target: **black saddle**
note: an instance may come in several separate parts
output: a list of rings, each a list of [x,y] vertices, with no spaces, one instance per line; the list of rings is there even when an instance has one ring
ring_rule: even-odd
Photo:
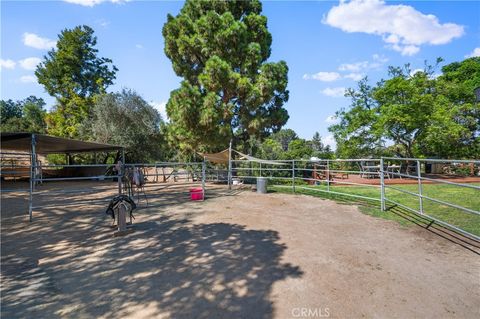
[[[127,195],[118,195],[111,199],[111,200],[109,204],[105,213],[115,219],[114,209],[121,203],[123,202],[127,202],[129,204],[130,210],[129,212],[131,217],[134,218],[133,214],[133,210],[136,209],[136,205],[134,201]]]

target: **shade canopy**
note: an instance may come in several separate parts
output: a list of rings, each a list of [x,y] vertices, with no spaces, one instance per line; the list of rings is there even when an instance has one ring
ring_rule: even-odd
[[[102,152],[120,150],[124,147],[118,146],[70,139],[39,134],[23,133],[1,133],[1,143],[0,148],[3,152],[5,150],[16,151],[31,152],[32,142],[33,138],[35,142],[35,152],[41,154],[64,153]]]
[[[227,149],[217,153],[198,153],[210,162],[218,164],[227,164],[229,161],[229,149]],[[234,152],[240,155],[240,159],[264,164],[273,165],[285,165],[288,163],[283,162],[267,160],[256,158],[252,156],[244,154],[240,152],[233,149],[232,148],[232,152]]]
[[[224,164],[228,163],[229,159],[229,149],[227,149],[217,153],[198,153],[206,160],[207,160],[212,163],[220,164]]]
[[[237,153],[241,156],[241,159],[247,160],[253,162],[270,165],[287,165],[287,163],[278,161],[267,160],[256,158],[252,156],[244,154],[238,151],[234,150]]]

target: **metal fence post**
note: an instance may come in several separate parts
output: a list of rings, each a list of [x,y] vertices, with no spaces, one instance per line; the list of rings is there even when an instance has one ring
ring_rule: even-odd
[[[232,161],[231,157],[232,153],[232,140],[230,140],[229,148],[229,152],[228,169],[228,189],[231,190],[232,184]]]
[[[295,160],[292,160],[292,190],[295,194],[296,189],[295,191]]]
[[[202,163],[202,199],[205,200],[205,189],[206,173],[206,166],[205,159]]]
[[[31,134],[31,159],[30,180],[29,201],[29,221],[32,222],[33,218],[33,198],[34,184],[36,165],[36,151],[35,144],[36,146],[35,134]]]
[[[122,193],[122,180],[125,173],[125,152],[124,148],[122,148],[121,157],[121,165],[119,165],[119,171],[117,172],[118,186],[118,194],[121,195]]]
[[[381,190],[381,211],[385,211],[385,188],[384,169],[384,161],[383,156],[380,160],[380,172]]]
[[[420,169],[421,169],[420,161],[418,159],[417,162],[417,173],[418,185],[419,199],[419,203],[420,213],[423,214],[424,212],[423,207],[423,203],[422,186],[421,177],[421,173]]]
[[[329,161],[327,158],[326,163],[326,172],[325,176],[326,174],[327,186],[327,191],[330,192],[330,172],[329,165]]]

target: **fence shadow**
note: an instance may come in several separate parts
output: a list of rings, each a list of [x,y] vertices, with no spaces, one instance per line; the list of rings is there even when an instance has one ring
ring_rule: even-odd
[[[421,216],[399,206],[391,204],[387,204],[385,213],[391,213],[410,223],[414,224],[434,234],[460,246],[480,256],[480,242],[461,233],[437,223],[425,216]],[[327,193],[301,191],[300,194],[310,195],[332,200],[342,204],[360,206],[369,209],[373,209],[380,210],[380,202],[372,200],[353,198],[346,195]],[[268,192],[278,192],[274,190]]]
[[[389,205],[386,210],[434,234],[447,240],[463,247],[464,248],[469,250],[478,255],[480,255],[480,242],[464,235],[461,233],[449,228],[445,227],[426,217],[412,212],[396,205]]]

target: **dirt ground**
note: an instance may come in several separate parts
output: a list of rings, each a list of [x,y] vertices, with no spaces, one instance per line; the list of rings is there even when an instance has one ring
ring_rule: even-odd
[[[114,193],[114,184],[98,182],[93,194],[73,193],[68,196],[57,194],[55,190],[66,190],[70,184],[40,187],[34,204],[44,204],[44,208],[36,208],[32,224],[26,221],[24,204],[8,194],[2,194],[1,275],[1,317],[6,318],[283,318],[331,317],[336,318],[480,318],[480,256],[473,251],[417,226],[405,227],[395,222],[376,218],[361,213],[357,207],[301,195],[257,194],[248,190],[226,191],[209,187],[209,198],[203,202],[191,202],[181,188],[167,187],[149,198],[149,208],[143,202],[135,215],[135,232],[124,237],[113,237],[109,217],[104,214],[104,205],[95,205],[94,199],[107,198]],[[3,213],[12,209],[23,216]],[[92,185],[84,184],[86,190]]]

